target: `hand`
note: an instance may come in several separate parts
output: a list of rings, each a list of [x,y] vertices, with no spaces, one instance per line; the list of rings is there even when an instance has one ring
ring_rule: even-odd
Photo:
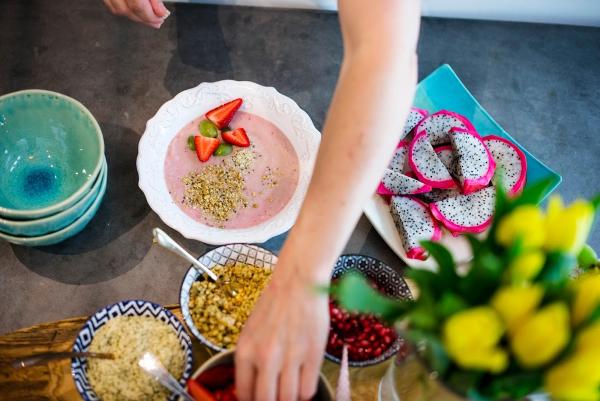
[[[104,0],[105,4],[113,14],[118,15],[125,16],[130,19],[158,29],[169,15],[169,12],[161,0]]]
[[[302,278],[293,265],[285,261],[282,256],[275,270],[270,284],[265,290],[241,333],[236,349],[235,361],[236,369],[236,388],[239,401],[294,401],[311,399],[316,392],[321,364],[328,334],[329,320],[328,299],[327,295],[318,293],[317,286],[325,284]]]

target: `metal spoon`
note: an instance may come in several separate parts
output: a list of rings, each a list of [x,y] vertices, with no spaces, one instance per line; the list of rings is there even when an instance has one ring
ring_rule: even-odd
[[[195,401],[185,390],[180,384],[165,368],[154,354],[147,352],[142,355],[138,363],[139,366],[161,384],[168,389],[188,401]]]
[[[89,358],[110,359],[114,359],[114,355],[109,353],[78,352],[48,352],[33,355],[26,357],[17,359],[11,362],[11,366],[16,369],[29,367],[33,366],[42,365],[49,361],[72,358]]]
[[[202,273],[206,274],[215,282],[219,281],[218,276],[202,263],[194,257],[160,228],[153,228],[153,243],[157,244],[183,258],[192,264],[192,266]],[[226,280],[220,280],[225,290],[231,297],[235,297],[237,293],[236,289],[232,287],[231,283]]]

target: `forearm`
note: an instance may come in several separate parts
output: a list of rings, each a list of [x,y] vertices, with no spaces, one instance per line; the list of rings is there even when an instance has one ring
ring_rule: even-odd
[[[286,242],[281,257],[291,261],[296,274],[305,276],[311,281],[326,282],[336,259],[342,251],[360,216],[365,203],[373,193],[397,143],[412,100],[416,75],[414,54],[408,52],[389,62],[374,65],[372,55],[367,52],[346,54],[338,83],[323,132],[323,137],[311,183],[299,217]]]

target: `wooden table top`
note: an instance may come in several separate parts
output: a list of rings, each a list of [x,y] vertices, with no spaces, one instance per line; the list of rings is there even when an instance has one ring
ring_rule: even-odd
[[[77,334],[88,317],[78,317],[69,319],[37,325],[0,336],[0,400],[13,401],[79,401],[81,398],[75,387],[70,370],[70,359],[50,362],[44,365],[23,369],[14,369],[9,365],[12,360],[38,353],[51,352],[70,351]],[[376,400],[379,381],[387,368],[388,362],[370,367],[350,369],[353,400]],[[193,347],[194,371],[215,352],[203,346],[191,335]],[[336,385],[340,366],[325,360],[322,370],[334,389]],[[183,322],[179,305],[167,307]]]

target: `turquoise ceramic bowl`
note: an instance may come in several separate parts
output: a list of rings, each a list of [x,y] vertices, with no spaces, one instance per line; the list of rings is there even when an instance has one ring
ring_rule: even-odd
[[[103,161],[102,168],[91,189],[71,207],[53,215],[37,219],[29,220],[13,220],[0,218],[0,233],[18,236],[40,236],[57,231],[71,224],[87,210],[95,200],[100,191],[101,186],[107,175],[107,168],[106,161]]]
[[[497,123],[479,103],[460,80],[451,67],[446,64],[438,68],[421,82],[418,86],[415,94],[414,105],[432,112],[444,109],[453,111],[462,114],[472,122],[478,132],[484,137],[491,134],[503,137],[515,144],[525,153],[527,160],[527,177],[526,186],[544,180],[549,180],[551,184],[544,195],[549,195],[562,181],[561,176],[540,161],[521,145]],[[521,136],[527,133],[520,133]]]
[[[104,174],[101,182],[99,191],[96,197],[88,209],[77,219],[69,225],[59,230],[45,235],[28,237],[22,236],[16,236],[5,234],[0,232],[0,238],[14,244],[26,246],[43,246],[56,244],[65,240],[77,234],[82,231],[95,215],[99,208],[106,191],[107,183],[107,174]]]
[[[52,215],[68,208],[74,204],[88,192],[96,180],[103,163],[104,144],[100,127],[90,112],[79,102],[62,94],[41,90],[26,90],[5,95],[0,97],[0,216],[11,219],[32,219]]]

